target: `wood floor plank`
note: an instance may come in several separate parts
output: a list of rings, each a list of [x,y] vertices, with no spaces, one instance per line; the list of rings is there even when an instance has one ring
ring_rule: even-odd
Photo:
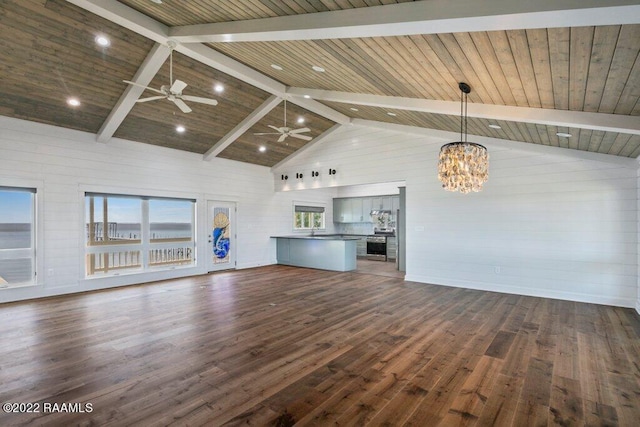
[[[583,403],[581,398],[580,385],[579,381],[555,375],[553,379],[550,403],[549,423],[566,426],[573,425],[580,425],[584,424]]]
[[[629,309],[406,282],[392,274],[343,273],[281,266],[270,266],[46,299],[0,305],[0,402],[92,403],[91,413],[0,413],[1,426],[42,425],[238,425],[405,425],[432,426],[591,425],[635,426],[640,414],[640,315]]]

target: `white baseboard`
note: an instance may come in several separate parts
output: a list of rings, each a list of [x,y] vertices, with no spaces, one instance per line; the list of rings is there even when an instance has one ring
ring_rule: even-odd
[[[410,281],[428,284],[494,292],[520,295],[555,299],[597,304],[630,308],[635,308],[640,314],[640,302],[635,302],[631,299],[598,295],[575,293],[543,289],[537,289],[489,283],[466,281],[407,274],[404,281]]]
[[[259,262],[243,263],[239,263],[236,265],[236,269],[244,269],[260,267],[275,264],[277,263],[274,261],[272,262]]]
[[[636,302],[635,308],[636,312],[640,315],[640,300],[639,298]]]

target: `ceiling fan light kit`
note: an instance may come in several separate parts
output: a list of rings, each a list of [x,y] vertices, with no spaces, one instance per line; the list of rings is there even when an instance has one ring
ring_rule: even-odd
[[[159,95],[144,98],[140,98],[135,102],[140,103],[158,100],[162,99],[166,99],[172,102],[184,113],[189,113],[193,110],[183,101],[188,101],[215,106],[219,102],[214,99],[188,95],[183,95],[182,92],[189,84],[177,79],[173,80],[173,63],[172,59],[174,50],[176,45],[175,42],[169,42],[168,46],[170,50],[170,70],[169,85],[163,85],[158,89],[153,88],[139,84],[133,81],[123,80],[125,83],[143,88],[159,94]]]
[[[446,144],[441,147],[438,166],[438,178],[442,183],[442,187],[448,191],[458,191],[464,194],[481,191],[483,185],[488,179],[488,163],[489,157],[486,147],[480,144],[467,142],[467,98],[472,89],[468,84],[462,82],[458,84],[461,91],[461,112],[460,141]]]

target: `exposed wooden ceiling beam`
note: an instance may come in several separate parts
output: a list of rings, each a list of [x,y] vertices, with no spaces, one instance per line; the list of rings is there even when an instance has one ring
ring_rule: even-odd
[[[286,86],[276,80],[269,77],[204,45],[198,44],[178,44],[175,50],[189,57],[278,97],[286,97]],[[114,0],[66,0],[71,3],[109,20],[121,26],[162,44],[166,44],[170,39],[168,35],[168,27],[127,6]],[[331,120],[343,123],[350,121],[348,117],[313,100],[305,99],[292,99],[293,103]]]
[[[296,97],[286,96],[288,102],[291,102],[299,106],[342,125],[349,124],[352,119],[345,115],[313,99],[303,97]],[[287,95],[290,88],[286,88]]]
[[[618,165],[624,167],[634,169],[638,169],[638,160],[633,158],[623,157],[613,155],[546,145],[534,144],[525,142],[473,135],[473,142],[486,145],[487,147],[492,146],[508,148],[516,148],[527,151],[548,154],[552,152],[562,153],[569,156],[586,160],[594,160]],[[382,131],[393,131],[417,135],[421,135],[431,138],[433,143],[439,144],[454,141],[460,137],[459,133],[399,124],[359,119],[353,119],[352,126],[361,126],[380,129]]]
[[[346,38],[356,38],[465,32],[624,24],[638,23],[640,19],[640,6],[636,0],[548,0],[526,1],[500,0],[431,0],[378,6],[250,20],[174,27],[169,30],[170,37],[182,43],[311,40]]]
[[[68,2],[95,14],[161,44],[166,44],[168,40],[169,27],[115,0],[67,0]]]
[[[635,116],[549,109],[485,104],[469,103],[467,113],[469,117],[532,123],[625,133],[630,134],[640,134],[640,120]],[[397,97],[311,89],[307,88],[288,88],[288,95],[300,97],[309,96],[317,100],[343,103],[353,105],[363,105],[391,109],[416,111],[439,114],[460,115],[460,102]]]
[[[203,160],[210,160],[215,157],[242,135],[280,103],[283,99],[274,95],[273,95],[264,102],[255,110],[222,138],[210,149],[203,155]]]
[[[106,143],[113,135],[129,113],[145,89],[141,87],[131,85],[127,85],[125,90],[99,131],[96,138],[100,142]],[[170,53],[168,48],[157,43],[151,50],[136,73],[132,80],[134,82],[144,86],[148,86],[161,67],[165,62]]]

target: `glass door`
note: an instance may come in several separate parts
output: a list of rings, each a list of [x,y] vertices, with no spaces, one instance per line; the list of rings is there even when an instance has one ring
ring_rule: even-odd
[[[235,222],[236,204],[231,202],[211,201],[207,201],[207,218],[208,216],[207,229],[208,236],[207,265],[208,271],[215,271],[235,268],[236,264],[236,243]]]

